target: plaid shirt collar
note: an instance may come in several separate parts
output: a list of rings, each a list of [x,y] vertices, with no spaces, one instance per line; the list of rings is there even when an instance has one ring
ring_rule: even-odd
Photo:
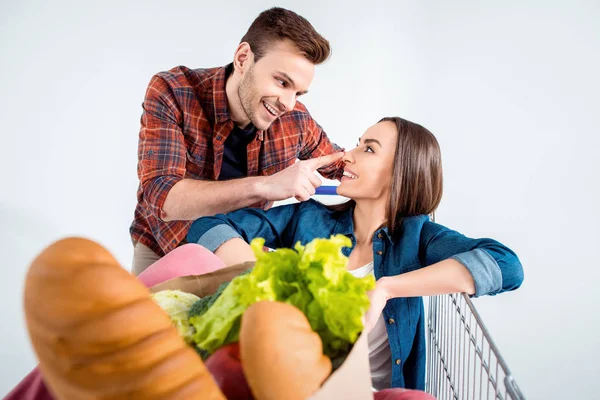
[[[217,124],[223,124],[232,119],[229,112],[229,105],[227,100],[226,87],[227,78],[233,73],[233,62],[227,65],[218,69],[213,79],[213,100],[215,115],[215,120]],[[264,134],[264,130],[257,130],[258,140],[263,141]]]

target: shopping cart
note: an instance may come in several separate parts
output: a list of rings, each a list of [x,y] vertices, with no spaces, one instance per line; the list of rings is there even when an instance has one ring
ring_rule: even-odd
[[[474,305],[467,294],[450,294],[430,297],[427,317],[428,347],[427,352],[426,391],[440,400],[478,400],[482,399],[505,400],[524,400],[525,398],[519,389],[506,363],[498,350]],[[435,215],[431,214],[431,219],[435,222]]]

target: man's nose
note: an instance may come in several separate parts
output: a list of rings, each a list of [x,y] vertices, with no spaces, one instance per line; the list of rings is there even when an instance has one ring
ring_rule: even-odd
[[[295,93],[292,92],[288,92],[281,96],[279,99],[280,104],[282,111],[286,112],[294,109],[296,101],[296,97]]]

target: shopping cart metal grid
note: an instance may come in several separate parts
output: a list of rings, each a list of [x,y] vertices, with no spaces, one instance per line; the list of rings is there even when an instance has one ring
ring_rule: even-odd
[[[465,293],[429,297],[427,323],[428,338],[426,391],[440,400],[460,400],[499,399],[524,400],[525,398],[520,391],[507,365],[493,341],[474,305]]]

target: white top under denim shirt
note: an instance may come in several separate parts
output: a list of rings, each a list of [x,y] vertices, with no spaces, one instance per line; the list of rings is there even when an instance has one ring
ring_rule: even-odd
[[[392,371],[392,356],[388,338],[386,326],[384,318],[382,313],[371,331],[368,335],[368,339],[369,359],[371,376],[373,389],[377,391],[391,387]],[[373,261],[364,266],[353,270],[347,271],[357,278],[363,278],[370,274],[374,275],[373,268]]]
[[[449,258],[456,260],[466,267],[473,278],[475,285],[475,296],[492,295],[516,289],[523,283],[523,269],[515,253],[503,244],[491,239],[473,239],[430,221],[427,215],[403,217],[399,231],[393,237],[386,227],[378,229],[373,236],[373,272],[377,280],[384,276],[395,276],[422,268]],[[304,245],[316,238],[328,238],[332,235],[341,234],[348,236],[352,242],[352,248],[343,248],[343,253],[348,257],[356,243],[353,224],[353,209],[334,211],[312,199],[308,201],[276,207],[267,211],[251,208],[242,209],[226,214],[200,218],[191,225],[187,237],[188,243],[198,243],[213,251],[229,239],[240,237],[248,242],[257,237],[265,238],[265,246],[272,248],[293,247],[298,240]],[[401,387],[424,390],[425,382],[426,338],[424,305],[421,297],[399,297],[388,300],[382,312],[382,319],[386,329],[391,355],[391,387]]]

